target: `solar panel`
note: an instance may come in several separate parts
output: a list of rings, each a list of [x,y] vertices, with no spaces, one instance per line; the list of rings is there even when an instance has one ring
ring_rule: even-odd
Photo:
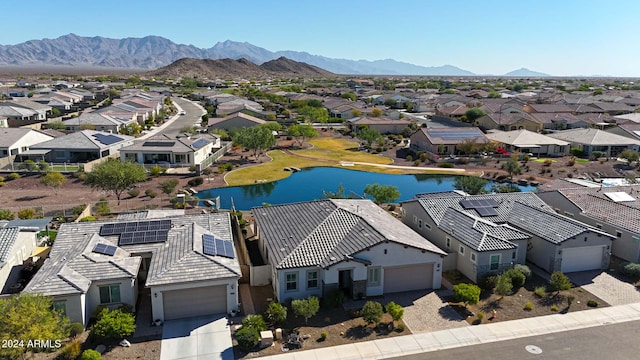
[[[215,243],[215,238],[213,235],[209,234],[204,234],[203,236],[202,234],[203,242],[203,250],[204,254],[213,256],[217,255]]]
[[[233,243],[230,241],[225,241],[224,244],[224,254],[223,256],[233,259],[234,258],[234,254]]]
[[[93,252],[110,256],[114,255],[117,249],[115,246],[102,243],[98,243],[93,250]]]
[[[232,241],[223,239],[217,238],[213,235],[209,234],[203,234],[203,252],[207,255],[227,257],[232,259],[235,258],[234,247]]]
[[[465,129],[465,130],[452,131],[448,130],[429,130],[428,132],[430,136],[437,137],[447,140],[460,140],[474,138],[482,136],[482,132],[476,129],[473,130],[469,129],[470,130]]]
[[[152,230],[148,231],[143,231],[125,232],[119,235],[119,245],[129,245],[151,243],[166,242],[168,238],[168,230]]]
[[[165,147],[171,147],[175,145],[175,142],[173,141],[166,142],[154,141],[147,141],[143,143],[142,146]]]
[[[481,217],[496,216],[500,215],[499,214],[494,207],[477,207],[475,209]]]
[[[496,199],[466,199],[460,201],[460,205],[465,209],[475,209],[481,207],[489,207],[494,208],[499,206],[499,204],[494,200]]]
[[[118,142],[123,140],[122,138],[109,134],[102,134],[98,133],[93,135],[96,140],[105,145],[110,145]]]
[[[103,225],[100,229],[100,236],[119,235],[125,233],[135,232],[156,230],[167,231],[171,228],[171,220],[152,220],[150,221],[129,222],[123,223],[117,223],[107,224]]]
[[[209,141],[206,139],[200,139],[196,141],[192,144],[192,148],[199,149],[206,145]]]

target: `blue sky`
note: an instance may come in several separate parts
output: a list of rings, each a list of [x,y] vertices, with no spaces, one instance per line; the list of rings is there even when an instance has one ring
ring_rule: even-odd
[[[376,60],[389,58],[425,66],[453,65],[480,74],[502,74],[523,67],[557,76],[584,75],[640,76],[640,49],[638,45],[640,0],[537,0],[533,1],[473,0],[405,0],[401,1],[367,0],[280,1],[276,0],[208,0],[156,1],[136,0],[86,1],[25,0],[3,3],[0,13],[0,45],[11,45],[34,39],[53,38],[70,33],[85,36],[100,36],[116,38],[158,35],[179,43],[208,48],[223,40],[245,41],[272,51],[293,50],[335,58]]]

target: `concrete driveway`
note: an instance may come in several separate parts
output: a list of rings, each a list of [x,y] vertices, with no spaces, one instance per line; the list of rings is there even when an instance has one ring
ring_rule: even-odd
[[[599,270],[595,271],[586,271],[566,274],[573,283],[606,302],[610,305],[622,305],[640,302],[640,293],[633,284],[628,283],[618,279],[610,273]]]
[[[193,360],[216,359],[234,360],[230,330],[225,315],[220,315],[207,316],[165,321],[163,328],[160,360]]]

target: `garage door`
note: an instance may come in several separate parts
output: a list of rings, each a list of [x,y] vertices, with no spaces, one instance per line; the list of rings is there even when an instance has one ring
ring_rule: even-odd
[[[166,291],[162,292],[163,300],[164,318],[167,320],[206,315],[225,313],[227,312],[226,291],[226,285],[214,286],[180,290]]]
[[[565,273],[590,270],[599,269],[601,268],[603,253],[603,246],[592,246],[590,247],[586,247],[563,249],[562,256],[562,262],[561,271]]]
[[[405,266],[388,268],[384,268],[384,293],[388,293],[427,289],[432,288],[433,272],[433,264],[421,264],[419,265]]]

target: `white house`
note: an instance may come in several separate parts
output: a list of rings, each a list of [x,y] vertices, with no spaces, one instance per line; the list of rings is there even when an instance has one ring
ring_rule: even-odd
[[[0,157],[17,155],[29,150],[31,146],[45,141],[52,140],[52,136],[36,130],[25,128],[0,128]]]

